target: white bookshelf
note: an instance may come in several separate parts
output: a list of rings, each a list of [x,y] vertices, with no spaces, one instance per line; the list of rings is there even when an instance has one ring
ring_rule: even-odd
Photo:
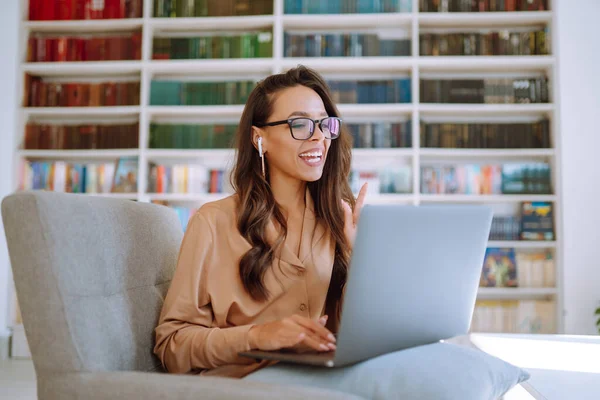
[[[302,64],[315,68],[327,78],[340,76],[353,78],[411,76],[412,102],[405,104],[339,104],[340,113],[347,121],[358,122],[382,118],[413,121],[413,147],[406,149],[355,149],[353,159],[360,164],[391,162],[413,166],[412,193],[371,195],[366,201],[374,203],[425,204],[472,203],[514,209],[522,201],[554,201],[556,242],[490,241],[489,247],[511,247],[524,251],[552,249],[556,265],[557,286],[553,288],[480,289],[479,297],[510,299],[551,298],[556,301],[557,331],[563,332],[562,301],[562,225],[560,148],[502,150],[472,149],[420,149],[419,121],[424,117],[444,121],[458,118],[462,121],[509,121],[546,116],[550,119],[553,146],[559,142],[556,71],[557,63],[556,45],[548,56],[438,57],[419,55],[419,34],[424,31],[484,30],[488,28],[515,28],[549,26],[552,36],[548,42],[556,44],[555,12],[418,13],[418,0],[413,0],[412,12],[388,14],[338,15],[284,15],[283,9],[284,0],[274,0],[274,15],[258,16],[188,18],[152,18],[152,0],[144,0],[144,15],[141,19],[86,21],[26,21],[27,0],[21,0],[23,7],[21,27],[21,72],[61,79],[75,77],[94,79],[102,77],[136,77],[141,81],[140,106],[77,108],[20,108],[16,143],[22,143],[25,124],[29,120],[68,122],[76,120],[133,118],[140,121],[139,144],[138,149],[89,151],[83,150],[18,150],[15,154],[15,189],[18,184],[18,162],[23,159],[112,160],[127,156],[139,156],[139,192],[132,194],[111,194],[107,196],[142,201],[167,201],[192,205],[223,198],[223,194],[154,194],[146,191],[149,162],[180,162],[195,161],[226,162],[233,158],[233,150],[165,150],[148,148],[149,124],[154,121],[237,122],[243,110],[242,105],[192,106],[149,106],[150,83],[154,77],[174,77],[179,78],[207,76],[225,79],[242,76],[257,79]],[[528,161],[544,160],[551,163],[554,195],[428,195],[420,193],[420,166],[441,160],[445,162]],[[515,76],[540,72],[548,75],[551,85],[550,104],[420,104],[419,85],[421,77],[440,76],[477,76],[488,74]],[[142,61],[39,63],[25,63],[28,33],[50,33],[73,34],[142,29]],[[345,31],[360,30],[375,31],[388,28],[403,29],[412,40],[412,55],[395,57],[283,58],[283,34],[286,30],[304,32],[331,30]],[[273,28],[273,58],[193,60],[152,60],[152,38],[163,35],[252,30],[261,28]]]

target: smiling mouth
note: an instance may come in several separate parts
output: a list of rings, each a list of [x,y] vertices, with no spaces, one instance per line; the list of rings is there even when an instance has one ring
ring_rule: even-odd
[[[323,157],[323,152],[321,151],[313,151],[309,152],[306,152],[299,155],[303,160],[310,164],[316,164],[322,161]]]

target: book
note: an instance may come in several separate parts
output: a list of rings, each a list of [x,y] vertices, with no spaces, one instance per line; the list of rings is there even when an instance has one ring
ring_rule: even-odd
[[[396,34],[391,36],[402,36],[402,38],[388,38],[390,33],[383,32],[375,34],[359,33],[339,33],[307,34],[291,33],[285,32],[284,37],[284,57],[351,57],[364,56],[368,57],[375,56],[411,56],[411,42],[410,37],[402,32]]]
[[[412,125],[410,120],[404,122],[382,122],[357,124],[353,123],[346,125],[348,128],[353,138],[353,148],[408,148],[412,147]]]
[[[112,81],[95,83],[54,81],[51,77],[28,76],[26,80],[26,95],[24,99],[26,107],[87,107],[140,105],[140,81],[129,82],[123,81],[116,82]]]
[[[475,103],[498,104],[527,103],[548,103],[549,84],[547,77],[542,76],[535,78],[503,78],[471,79],[420,79],[420,86],[421,103],[458,103],[471,104]]]
[[[359,13],[367,14],[372,13],[383,13],[412,12],[412,0],[383,0],[379,1],[361,0],[335,0],[322,2],[311,0],[284,0],[284,14],[336,14]]]
[[[550,34],[548,28],[540,29],[532,28],[526,31],[494,30],[485,29],[485,33],[476,32],[446,33],[421,33],[419,37],[420,45],[420,55],[425,56],[514,56],[547,55],[551,53],[548,47]]]
[[[412,189],[412,168],[409,166],[390,166],[390,167],[374,169],[360,168],[352,168],[349,178],[349,182],[353,193],[358,193],[363,184],[369,183],[367,195],[374,194],[402,194],[411,193]]]
[[[553,206],[551,202],[523,202],[521,206],[521,240],[555,240],[553,213]]]
[[[422,148],[488,148],[492,149],[525,148],[551,148],[550,125],[548,118],[529,123],[432,123],[421,121],[420,140]]]
[[[138,162],[137,157],[124,157],[117,160],[111,193],[137,193]]]
[[[548,10],[548,4],[547,0],[461,0],[419,0],[419,8],[420,12],[492,12],[537,11],[543,11]]]
[[[230,171],[219,169],[212,169],[200,164],[173,164],[165,165],[152,163],[150,166],[148,178],[148,192],[155,193],[203,194],[212,193],[233,193],[233,189],[230,184]]]
[[[176,149],[211,149],[232,148],[235,134],[237,130],[237,125],[231,124],[183,124],[151,123],[149,135],[149,148]]]
[[[333,80],[327,81],[333,101],[336,103],[355,104],[397,103],[410,103],[412,98],[411,93],[411,82],[410,78],[397,78],[399,79],[381,80]]]
[[[261,15],[266,15],[273,14],[273,0],[221,0],[217,1],[205,0],[154,0],[153,16],[159,18],[184,18],[214,16],[226,16]]]
[[[256,83],[253,81],[230,81],[224,82],[204,81],[152,80],[150,87],[150,105],[162,105],[166,106],[177,105],[221,105],[244,104]]]
[[[115,163],[108,163],[104,162],[94,163],[70,163],[62,161],[48,162],[33,161],[23,160],[19,169],[19,190],[46,190],[59,192],[80,193],[110,193],[112,187],[115,168]]]
[[[27,62],[59,62],[123,60],[141,60],[141,32],[114,34],[84,34],[77,36],[58,35],[53,33],[35,33],[29,36],[28,41]]]
[[[32,122],[26,124],[25,131],[24,140],[22,148],[28,150],[61,150],[84,149],[119,149],[138,148],[139,128],[139,123],[121,124],[82,124],[68,125],[40,124]]]
[[[476,303],[470,328],[470,332],[491,333],[518,333],[549,334],[556,333],[556,303],[552,300],[478,300]]]
[[[480,287],[518,287],[517,274],[517,267],[515,254],[515,250],[512,248],[488,248],[486,251],[482,271],[480,282]]]

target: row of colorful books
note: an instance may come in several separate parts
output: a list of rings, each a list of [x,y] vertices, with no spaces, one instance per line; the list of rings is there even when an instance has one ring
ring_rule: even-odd
[[[80,149],[115,149],[138,148],[139,144],[139,122],[127,124],[117,124],[113,125],[101,124],[69,125],[56,125],[29,123],[26,126],[23,148],[28,150],[33,149],[47,150]]]
[[[348,124],[348,127],[353,137],[353,146],[356,148],[404,148],[412,146],[412,125],[410,120],[403,122],[382,122],[358,124]]]
[[[232,143],[237,129],[237,125],[231,124],[173,124],[153,123],[150,125],[149,142],[150,148],[163,149],[214,149],[231,148]]]
[[[28,37],[27,62],[72,62],[76,61],[141,60],[141,46],[142,36],[140,32],[122,34],[88,35],[71,36],[51,34],[36,34]]]
[[[367,195],[374,194],[402,194],[411,193],[412,189],[412,167],[399,165],[386,168],[370,169],[353,169],[350,174],[349,181],[353,193],[358,193],[364,183],[368,183]]]
[[[556,273],[553,253],[549,250],[531,253],[522,251],[517,252],[514,248],[488,248],[485,255],[480,282],[480,287],[497,287],[550,288],[555,287],[556,281]]]
[[[200,164],[175,164],[169,165],[151,164],[148,180],[148,191],[152,193],[169,193],[186,194],[219,193],[230,192],[229,172],[221,169],[212,169]]]
[[[446,33],[440,34],[426,33],[420,34],[420,55],[425,56],[473,56],[546,55],[550,52],[548,45],[550,34],[548,28],[541,30],[533,30],[528,32],[503,30],[483,33]]]
[[[420,88],[421,102],[426,103],[489,103],[498,104],[521,103],[549,103],[549,89],[547,77],[532,78],[470,79],[425,79],[420,81]]]
[[[470,194],[479,195],[502,194],[552,194],[551,185],[550,167],[548,163],[536,162],[538,163],[510,163],[489,165],[470,164],[425,166],[421,166],[421,194]]]
[[[392,13],[405,12],[407,13],[412,11],[412,0],[330,0],[326,1],[314,0],[285,0],[284,5],[284,12],[287,14],[326,14],[371,13]]]
[[[41,78],[36,76],[27,76],[25,99],[28,102],[24,105],[31,107],[88,107],[111,106],[140,105],[140,81],[128,82],[104,82],[96,83],[45,81]]]
[[[19,190],[47,190],[59,192],[78,193],[112,193],[114,180],[116,163],[69,163],[61,161],[55,162],[22,162],[19,174]]]
[[[256,83],[252,81],[207,82],[180,81],[170,80],[152,80],[150,90],[150,105],[221,105],[244,104]]]
[[[543,11],[548,10],[547,0],[419,0],[419,10],[422,12],[495,12],[534,11]]]
[[[209,35],[194,37],[175,37],[154,38],[153,45],[153,59],[159,60],[178,59],[218,59],[241,58],[258,58],[256,57],[268,58],[272,57],[273,49],[273,36],[271,31],[265,31],[261,32],[249,32],[242,34],[234,34],[217,36]]]
[[[178,18],[182,17],[187,18],[193,17],[216,16],[233,16],[256,15],[262,15],[273,14],[273,0],[221,0],[217,1],[205,0],[193,0],[189,1],[175,0],[154,0],[154,16],[160,18]]]
[[[420,138],[422,147],[431,148],[478,148],[482,149],[539,148],[551,148],[550,125],[549,120],[544,119],[539,121],[527,123],[435,123],[421,122]]]
[[[411,54],[411,42],[409,38],[386,38],[384,31],[378,34],[364,33],[331,33],[327,34],[315,33],[308,34],[290,33],[285,32],[284,39],[284,57],[335,57],[408,56]]]
[[[411,103],[411,82],[410,78],[399,78],[401,79],[379,80],[331,80],[327,82],[330,88],[333,101],[339,104],[357,104],[380,103]]]
[[[29,0],[29,21],[48,20],[71,20],[104,19],[141,18],[143,15],[143,0],[36,0]]]
[[[551,334],[556,333],[556,303],[551,300],[477,300],[475,307],[470,329],[471,332],[486,333],[516,333],[539,334]]]

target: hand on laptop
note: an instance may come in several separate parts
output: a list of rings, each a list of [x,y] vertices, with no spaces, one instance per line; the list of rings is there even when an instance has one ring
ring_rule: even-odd
[[[344,233],[346,237],[347,242],[350,246],[352,250],[356,236],[357,226],[361,210],[363,206],[367,191],[368,187],[368,183],[365,183],[361,188],[357,198],[354,210],[352,210],[350,206],[346,201],[342,200],[342,206],[344,210]]]
[[[328,317],[322,317],[317,321],[298,315],[294,315],[282,320],[254,326],[249,331],[249,339],[252,349],[256,349],[265,351],[285,349],[292,349],[299,352],[317,351],[322,352],[335,350],[335,338],[331,332],[324,326]]]

